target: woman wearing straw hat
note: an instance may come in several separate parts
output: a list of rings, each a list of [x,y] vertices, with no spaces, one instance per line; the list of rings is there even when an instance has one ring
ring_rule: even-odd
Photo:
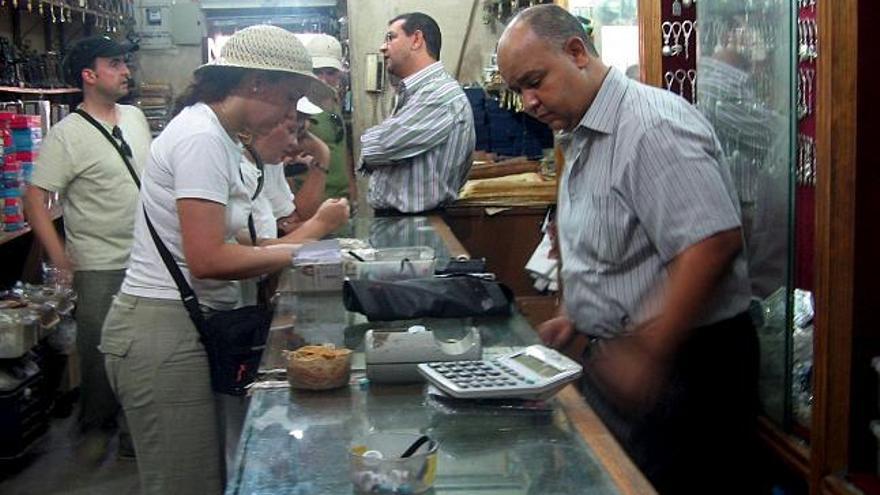
[[[320,89],[321,83],[313,77],[309,55],[294,35],[280,28],[266,25],[248,27],[231,36],[217,60],[196,69],[193,83],[177,104],[180,110],[153,144],[143,175],[139,208],[134,231],[134,245],[123,285],[106,319],[101,346],[110,381],[127,415],[134,440],[143,494],[220,493],[224,477],[221,446],[222,429],[215,405],[206,353],[173,280],[149,232],[145,213],[206,311],[233,309],[240,296],[237,280],[275,271],[290,264],[294,246],[251,247],[231,242],[237,232],[247,225],[250,197],[239,176],[242,148],[253,136],[266,134],[287,117],[300,97]]]

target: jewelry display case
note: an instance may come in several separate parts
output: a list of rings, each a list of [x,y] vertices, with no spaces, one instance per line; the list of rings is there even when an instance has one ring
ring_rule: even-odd
[[[696,105],[714,127],[739,195],[753,297],[753,311],[758,327],[761,355],[760,394],[765,415],[788,432],[796,422],[805,428],[809,422],[809,392],[804,399],[802,389],[809,390],[809,373],[803,371],[812,355],[812,337],[811,326],[812,316],[810,295],[803,293],[796,324],[793,286],[794,228],[793,164],[795,155],[796,97],[794,78],[796,49],[793,44],[792,31],[794,8],[792,0],[704,0],[697,3],[698,40]],[[794,374],[795,349],[798,356],[798,377]]]
[[[765,412],[761,430],[764,448],[803,481],[810,494],[878,493],[878,441],[870,429],[879,416],[877,374],[870,362],[880,354],[880,341],[873,309],[880,301],[876,285],[880,267],[875,254],[880,244],[874,219],[880,200],[876,192],[880,181],[873,132],[858,131],[873,121],[880,104],[872,76],[877,57],[867,43],[880,16],[880,6],[874,2],[848,0],[698,0],[697,105],[715,125],[741,194],[753,289],[761,304],[762,400]],[[653,41],[656,59],[661,59],[659,29]],[[663,84],[659,70],[648,80],[658,86]],[[657,0],[664,5],[675,0]]]
[[[878,374],[871,361],[880,355],[880,342],[874,310],[880,303],[876,282],[880,274],[880,232],[876,228],[876,212],[880,210],[880,168],[876,167],[876,138],[871,125],[880,111],[880,97],[875,88],[876,52],[869,43],[880,17],[880,3],[863,0],[698,0],[685,7],[685,0],[638,0],[640,80],[688,96],[689,81],[666,83],[665,73],[695,69],[697,84],[696,104],[714,123],[732,167],[738,167],[737,185],[745,199],[744,216],[749,244],[762,248],[764,255],[750,259],[753,271],[760,265],[773,268],[752,278],[760,293],[756,314],[762,322],[762,400],[766,414],[760,420],[763,451],[778,462],[794,480],[799,478],[810,494],[878,493],[880,478],[878,439],[873,429],[880,417]],[[696,53],[685,59],[682,53],[663,56],[663,22],[696,22]],[[707,65],[723,70],[718,59],[732,43],[740,52],[740,80],[714,77]],[[724,118],[739,118],[744,122],[738,129]]]

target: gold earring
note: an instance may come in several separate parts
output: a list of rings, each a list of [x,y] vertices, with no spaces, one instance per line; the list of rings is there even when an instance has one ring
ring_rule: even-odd
[[[237,135],[241,143],[246,146],[250,146],[253,141],[253,134],[247,131],[240,131]]]

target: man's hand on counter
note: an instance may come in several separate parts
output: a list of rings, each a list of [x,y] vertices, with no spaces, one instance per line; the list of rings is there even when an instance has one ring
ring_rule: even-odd
[[[574,336],[574,323],[566,316],[557,316],[539,325],[538,330],[539,337],[543,343],[549,347],[556,349],[560,349],[564,347],[571,341]]]

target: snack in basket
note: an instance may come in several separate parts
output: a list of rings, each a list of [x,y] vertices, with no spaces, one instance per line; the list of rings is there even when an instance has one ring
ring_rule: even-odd
[[[351,367],[351,350],[344,348],[337,349],[332,343],[322,345],[308,345],[293,351],[287,351],[287,374],[289,383],[292,388],[312,390],[323,390],[341,387],[348,383]]]

